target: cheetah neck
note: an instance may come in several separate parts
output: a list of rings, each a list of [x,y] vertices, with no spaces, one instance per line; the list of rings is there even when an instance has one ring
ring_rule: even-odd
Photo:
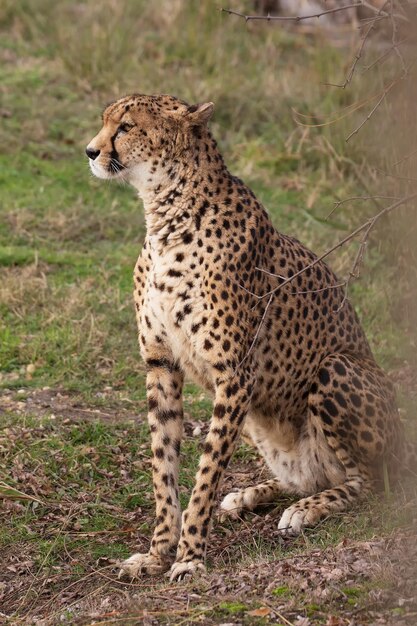
[[[220,181],[231,177],[218,150],[215,143],[208,134],[201,143],[191,147],[183,156],[174,162],[170,161],[166,166],[148,176],[144,184],[139,180],[132,180],[133,186],[137,189],[144,206],[147,236],[152,238],[154,247],[160,250],[161,254],[169,248],[179,244],[185,240],[187,233],[195,233],[199,223],[197,215],[202,205],[208,206],[212,204],[212,197]]]
[[[142,195],[144,207],[147,235],[151,237],[157,246],[163,249],[178,242],[183,237],[184,233],[192,227],[192,211],[189,210],[190,200],[189,184],[185,177],[175,179],[161,189],[156,191],[152,194]]]

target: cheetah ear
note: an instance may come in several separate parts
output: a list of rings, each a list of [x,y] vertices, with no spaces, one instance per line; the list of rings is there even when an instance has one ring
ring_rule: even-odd
[[[199,103],[188,107],[185,113],[185,118],[190,125],[203,125],[207,123],[211,117],[213,113],[214,109],[214,103],[210,102],[205,103]]]

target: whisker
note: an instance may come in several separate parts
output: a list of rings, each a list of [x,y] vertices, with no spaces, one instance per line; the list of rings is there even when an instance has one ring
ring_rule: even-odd
[[[109,169],[114,173],[118,173],[124,170],[125,166],[117,159],[113,157],[110,157],[109,165]]]
[[[114,157],[111,157],[111,161],[123,168],[125,167],[119,160]]]

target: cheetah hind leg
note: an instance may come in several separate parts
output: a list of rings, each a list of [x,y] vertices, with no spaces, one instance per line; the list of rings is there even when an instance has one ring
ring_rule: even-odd
[[[327,445],[334,453],[336,463],[344,469],[345,480],[339,484],[330,484],[328,489],[300,500],[285,510],[280,520],[278,528],[284,534],[297,534],[306,526],[312,526],[331,513],[346,510],[354,502],[367,494],[382,471],[382,459],[388,457],[398,446],[401,436],[401,428],[392,387],[384,372],[371,360],[339,354],[326,357],[311,388],[308,403],[309,409],[308,418],[318,437],[317,445]]]
[[[283,494],[284,492],[288,493],[288,490],[285,491],[282,483],[278,478],[274,478],[259,484],[227,494],[221,502],[219,514],[221,522],[227,517],[232,518],[238,518],[244,510],[254,510],[257,506],[274,502],[276,497]]]
[[[333,488],[328,489],[314,495],[302,499],[285,510],[280,519],[278,526],[278,530],[284,535],[296,535],[300,533],[304,527],[311,527],[315,525],[322,519],[328,516],[332,513],[339,512],[346,510],[351,503],[363,496],[369,491],[371,485],[366,476],[360,476],[358,472],[357,476],[352,476],[343,483]]]

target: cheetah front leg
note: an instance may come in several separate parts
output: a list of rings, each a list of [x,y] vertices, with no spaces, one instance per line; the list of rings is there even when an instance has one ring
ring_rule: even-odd
[[[167,571],[173,562],[180,534],[181,518],[178,490],[179,457],[183,426],[182,388],[183,384],[183,374],[163,359],[159,360],[154,359],[147,362],[149,368],[147,377],[148,418],[151,434],[153,461],[153,482],[156,505],[156,525],[148,554],[136,553],[122,563],[120,574],[126,574],[133,577],[143,574],[157,574]]]
[[[195,484],[187,510],[183,514],[181,535],[177,550],[176,559],[171,569],[171,580],[181,579],[188,574],[192,574],[199,570],[205,570],[204,564],[206,551],[207,539],[210,529],[216,497],[222,477],[233,452],[248,410],[252,389],[252,385],[248,374],[244,372],[239,376],[235,376],[226,382],[220,382],[216,387],[212,416],[209,431],[205,441],[203,454],[201,456]]]

